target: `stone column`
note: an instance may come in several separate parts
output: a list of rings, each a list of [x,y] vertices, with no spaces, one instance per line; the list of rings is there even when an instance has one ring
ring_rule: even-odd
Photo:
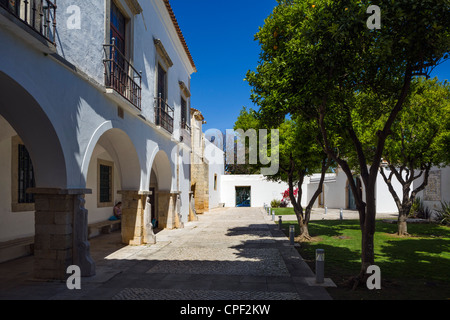
[[[95,264],[90,255],[90,248],[87,235],[88,229],[87,216],[88,212],[84,207],[84,195],[91,192],[91,190],[85,189],[66,189],[32,188],[27,191],[35,195],[35,239],[34,262],[34,276],[38,279],[65,280],[69,276],[66,272],[69,265],[76,265],[80,267],[82,276],[87,277],[95,275]]]
[[[150,198],[151,192],[149,192],[145,197],[146,203],[145,201],[144,218],[144,243],[147,244],[155,244],[156,242],[156,236],[153,231],[153,226],[151,220],[151,205]]]
[[[198,221],[198,217],[196,213],[195,206],[195,199],[192,191],[191,193],[190,191],[189,195],[190,199],[189,204],[189,216],[188,221]]]
[[[158,191],[157,194],[158,199],[157,203],[158,207],[157,213],[158,219],[158,226],[162,229],[166,228],[169,229],[173,229],[173,219],[172,215],[173,211],[173,203],[171,195],[169,191]]]
[[[180,209],[180,204],[179,200],[180,192],[159,191],[157,192],[158,200],[158,222],[160,227],[168,229],[183,228],[185,225],[181,222]]]
[[[181,209],[181,193],[176,193],[178,194],[173,195],[175,203],[175,214],[174,212],[175,220],[175,228],[179,229],[183,229],[184,227],[184,223],[182,222]]]
[[[118,193],[122,195],[122,217],[121,221],[122,235],[122,241],[124,244],[131,245],[154,244],[156,240],[151,222],[151,206],[148,195],[151,193],[147,191],[143,192],[134,190],[118,191]]]

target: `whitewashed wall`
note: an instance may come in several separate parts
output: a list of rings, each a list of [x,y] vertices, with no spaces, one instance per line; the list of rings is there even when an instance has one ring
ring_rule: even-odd
[[[225,204],[225,207],[236,207],[236,199],[235,187],[251,187],[251,207],[263,207],[264,203],[270,206],[270,202],[275,199],[280,200],[282,199],[282,194],[289,186],[285,183],[280,183],[268,181],[261,175],[223,175],[221,178],[221,202]]]
[[[57,59],[50,54],[43,54],[40,47],[33,46],[16,35],[13,29],[0,28],[1,57],[0,64],[0,82],[11,78],[15,86],[31,97],[36,105],[21,103],[25,95],[6,96],[0,87],[0,108],[7,108],[10,118],[23,120],[21,131],[33,145],[27,145],[41,172],[46,172],[40,178],[38,187],[93,189],[93,194],[86,196],[86,206],[89,212],[89,223],[104,220],[110,216],[112,208],[97,208],[96,193],[96,165],[98,157],[107,158],[115,162],[115,191],[122,189],[147,191],[149,187],[151,168],[157,152],[162,151],[168,156],[170,172],[163,173],[170,182],[170,191],[182,191],[182,220],[187,222],[190,189],[189,166],[183,163],[177,172],[176,164],[184,160],[183,154],[190,152],[178,147],[181,93],[179,81],[189,85],[192,68],[163,2],[158,0],[139,2],[144,10],[142,14],[133,17],[134,25],[133,31],[134,37],[132,61],[137,70],[143,70],[142,87],[142,119],[136,110],[125,108],[124,119],[119,118],[117,111],[118,102],[106,94],[104,86],[103,47],[105,40],[105,1],[76,1],[58,0],[57,19],[57,53],[62,57]],[[11,212],[11,132],[7,132],[3,127],[0,131],[0,242],[34,234],[34,213]],[[175,108],[174,131],[173,137],[154,126],[154,110],[156,53],[153,38],[161,39],[174,64],[168,73],[168,103]],[[81,29],[71,29],[67,27],[67,20],[71,14],[66,11],[69,5],[78,5],[81,10]],[[106,136],[114,152],[107,155],[97,152],[98,141]],[[52,127],[48,132],[43,130],[41,118]],[[52,166],[56,158],[61,160],[58,167]],[[60,149],[56,150],[53,140],[57,142]],[[114,194],[116,202],[121,196]]]
[[[12,137],[17,135],[13,128],[0,116],[0,242],[16,239],[18,234],[24,237],[34,235],[34,211],[20,212],[12,212],[11,201],[11,167]]]
[[[210,209],[218,207],[221,202],[221,182],[224,175],[224,152],[220,149],[214,144],[205,139],[205,150],[204,155],[207,160],[209,167],[209,207]],[[216,186],[216,190],[214,187],[214,181],[215,175],[217,177]]]
[[[430,171],[431,175],[429,176],[433,179],[439,179],[441,183],[431,185],[430,181],[428,186],[426,187],[427,191],[425,195],[425,191],[419,192],[417,196],[424,201],[424,205],[430,209],[435,210],[441,208],[441,202],[450,202],[450,167],[446,167],[442,168],[433,167]],[[415,181],[414,188],[416,188],[423,183],[423,176]],[[431,177],[433,175],[437,175],[439,177]],[[433,188],[433,190],[430,189]]]

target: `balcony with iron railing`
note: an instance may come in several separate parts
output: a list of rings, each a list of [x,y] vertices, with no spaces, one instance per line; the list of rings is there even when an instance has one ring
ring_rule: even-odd
[[[155,99],[155,124],[163,128],[167,131],[172,134],[173,133],[174,125],[174,109],[166,103],[164,99],[159,96],[159,97]]]
[[[23,24],[29,30],[43,37],[52,44],[55,45],[56,23],[56,0],[52,1],[48,0],[0,0],[0,8],[6,11],[8,15],[15,17],[19,24]]]
[[[124,98],[135,106],[139,110],[141,110],[141,85],[142,77],[141,72],[138,72],[118,48],[115,43],[115,39],[112,37],[112,43],[103,45],[105,58],[103,60],[105,72],[105,84],[106,88],[111,89],[120,94]]]

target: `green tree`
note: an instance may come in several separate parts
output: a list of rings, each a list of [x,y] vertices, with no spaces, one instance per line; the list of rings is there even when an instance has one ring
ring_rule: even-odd
[[[411,95],[392,127],[392,133],[386,141],[383,157],[386,162],[380,168],[380,172],[392,195],[399,210],[398,225],[398,235],[407,235],[407,219],[417,194],[427,186],[430,169],[434,166],[447,165],[450,161],[448,148],[445,144],[445,139],[449,136],[450,110],[450,86],[447,82],[441,83],[436,79],[430,80],[418,79],[413,85]],[[398,195],[392,184],[392,179],[395,176],[402,186],[402,194]],[[422,177],[423,181],[417,187],[413,188],[413,182]],[[388,167],[389,171],[385,172]]]
[[[432,69],[446,58],[450,47],[450,1],[404,0],[381,0],[376,3],[381,9],[382,29],[369,30],[366,23],[368,18],[367,9],[372,1],[347,0],[343,1],[319,0],[314,1],[292,0],[279,0],[278,5],[255,36],[261,47],[260,60],[256,70],[248,72],[247,79],[252,87],[252,99],[259,106],[264,118],[271,119],[282,118],[287,114],[295,115],[300,114],[315,120],[322,135],[324,151],[340,166],[348,178],[359,213],[362,236],[361,251],[361,272],[355,279],[355,285],[365,283],[367,266],[375,264],[374,243],[376,208],[375,203],[375,185],[386,141],[391,132],[391,128],[402,109],[408,96],[413,78],[429,75]],[[377,97],[383,103],[372,104],[370,108],[362,108],[358,101],[360,93]],[[365,198],[358,190],[353,178],[353,165],[357,168],[365,186]],[[379,127],[370,138],[358,134],[360,118],[368,128]],[[372,144],[366,148],[362,141],[372,139]]]
[[[332,164],[331,160],[323,150],[321,143],[321,136],[317,128],[311,120],[304,119],[298,117],[294,120],[285,120],[279,127],[280,132],[279,155],[280,169],[276,175],[267,177],[270,180],[287,182],[289,187],[289,197],[294,209],[300,229],[300,237],[308,240],[311,239],[308,228],[312,208],[317,199],[322,192],[326,173]],[[316,173],[320,173],[320,179],[316,189],[311,197],[307,201],[305,209],[302,204],[303,186],[304,181],[307,176],[311,176]],[[298,190],[297,197],[293,194],[296,186]]]
[[[262,166],[250,163],[250,158],[249,149],[256,147],[249,142],[247,145],[246,137],[241,134],[236,130],[241,130],[245,131],[244,133],[249,130],[259,130],[259,122],[255,115],[255,110],[244,107],[241,110],[233,129],[235,130],[235,139],[232,141],[235,152],[233,153],[234,159],[226,159],[226,172],[230,174],[258,174]],[[242,150],[245,155],[245,159],[244,163],[238,163],[238,151]],[[256,136],[256,146],[258,143],[258,136]],[[226,142],[231,143],[231,140]]]
[[[260,129],[266,127],[276,127],[279,131],[279,143],[278,147],[279,165],[279,171],[273,175],[265,176],[268,180],[287,183],[289,187],[289,197],[294,209],[300,229],[300,237],[310,239],[308,227],[312,208],[318,197],[322,192],[325,175],[332,163],[324,151],[321,144],[321,135],[313,121],[300,117],[293,120],[287,119],[278,124],[277,121],[273,121],[265,122],[260,118],[258,113],[251,109],[248,111],[243,107],[233,129],[241,129],[245,131],[252,129]],[[304,209],[301,201],[304,190],[302,188],[305,178],[315,173],[321,174],[317,188]],[[254,168],[248,171],[257,172],[262,164],[247,164],[246,166]],[[296,187],[298,188],[297,198],[293,193]]]

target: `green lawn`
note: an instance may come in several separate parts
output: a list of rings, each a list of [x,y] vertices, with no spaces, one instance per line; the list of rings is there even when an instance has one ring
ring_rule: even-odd
[[[360,264],[361,232],[359,228],[359,221],[350,220],[340,221],[323,220],[310,222],[309,229],[313,241],[301,243],[300,254],[310,265],[313,271],[315,266],[314,258],[316,249],[324,249],[326,258],[325,276],[331,278],[339,287],[327,289],[335,299],[450,299],[450,228],[435,224],[408,224],[409,237],[400,237],[396,235],[397,226],[379,221],[377,223],[375,239],[375,263],[381,268],[382,290],[373,291],[363,288],[353,291],[344,286],[345,281],[359,273]],[[290,221],[283,225],[284,230],[289,230],[289,225],[296,224]],[[298,224],[296,232],[298,235]]]
[[[275,211],[275,215],[295,215],[294,209],[292,208],[272,208],[273,211]]]

